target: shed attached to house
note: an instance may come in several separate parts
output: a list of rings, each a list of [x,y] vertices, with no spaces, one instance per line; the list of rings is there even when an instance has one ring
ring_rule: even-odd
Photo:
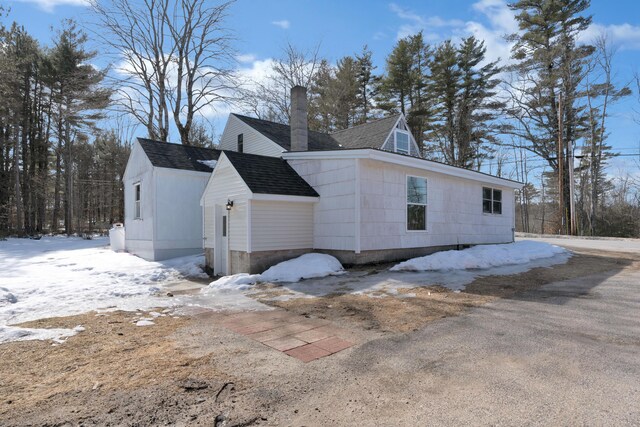
[[[134,142],[123,178],[125,205],[125,250],[148,260],[160,260],[202,252],[202,235],[203,231],[202,212],[199,206],[200,199],[211,174],[213,164],[220,154],[218,150],[167,143],[139,138]]]
[[[279,158],[223,151],[201,199],[204,218],[204,243],[207,265],[213,269],[215,274],[221,275],[242,272],[261,272],[272,265],[311,251],[313,247],[313,209],[319,195],[291,167],[287,162]]]

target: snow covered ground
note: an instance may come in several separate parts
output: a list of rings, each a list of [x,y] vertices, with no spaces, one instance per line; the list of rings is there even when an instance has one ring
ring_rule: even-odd
[[[20,339],[45,339],[73,335],[78,330],[36,330],[11,327],[7,325],[49,317],[72,315],[98,309],[113,308],[131,310],[173,305],[173,299],[156,297],[161,285],[181,280],[185,277],[207,277],[200,267],[204,262],[203,256],[191,256],[160,262],[149,262],[130,254],[113,252],[108,248],[108,238],[87,239],[59,237],[44,237],[40,240],[12,239],[0,242],[0,343]]]
[[[459,291],[478,276],[516,274],[537,267],[544,267],[566,262],[571,255],[567,250],[546,243],[524,241],[507,245],[478,246],[467,250],[442,252],[400,263],[390,270],[371,274],[367,271],[345,272],[336,258],[322,254],[307,254],[272,267],[260,275],[243,274],[225,277],[213,282],[199,293],[169,297],[165,295],[172,285],[191,277],[207,278],[200,267],[205,263],[202,255],[185,257],[159,262],[150,262],[129,254],[111,252],[106,237],[89,240],[61,237],[44,237],[40,240],[12,239],[0,242],[0,342],[33,339],[62,339],[82,331],[81,325],[73,329],[46,330],[15,327],[11,325],[42,318],[72,315],[100,309],[149,310],[156,307],[169,307],[178,311],[192,306],[223,310],[230,309],[264,310],[271,308],[250,297],[258,291],[253,284],[260,282],[279,282],[288,293],[274,298],[283,299],[320,296],[335,292],[347,292],[370,295],[375,292],[396,295],[398,289],[437,284]],[[140,317],[140,326],[153,325],[153,318]]]

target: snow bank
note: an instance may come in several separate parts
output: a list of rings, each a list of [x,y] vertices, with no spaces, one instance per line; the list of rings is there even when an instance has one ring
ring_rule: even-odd
[[[302,279],[314,278],[337,275],[344,273],[343,267],[337,259],[329,255],[313,253],[309,253],[294,259],[282,262],[270,268],[261,274],[249,274],[243,273],[223,277],[210,283],[208,287],[203,289],[201,294],[218,303],[221,308],[228,309],[232,308],[250,310],[263,310],[268,308],[246,295],[253,285],[259,282],[297,282]]]
[[[268,282],[297,282],[302,279],[316,278],[334,275],[343,274],[344,272],[342,265],[335,257],[326,254],[312,253],[308,253],[297,258],[282,262],[270,268],[260,275],[261,281]]]
[[[200,266],[205,263],[202,255],[183,257],[160,262],[149,262],[130,254],[113,252],[108,247],[108,238],[87,239],[58,237],[44,237],[40,240],[18,239],[9,239],[0,243],[0,342],[18,339],[46,339],[57,336],[68,336],[68,330],[35,332],[31,330],[5,326],[43,318],[72,315],[98,309],[109,308],[126,310],[141,309],[173,305],[173,300],[166,298],[162,299],[155,296],[162,284],[182,280],[186,277],[207,277]]]
[[[225,290],[229,289],[242,290],[248,289],[254,284],[260,281],[260,275],[256,274],[252,275],[245,273],[236,274],[228,276],[224,276],[219,279],[210,283],[208,288],[210,289]]]
[[[316,253],[308,253],[296,258],[282,262],[271,267],[261,274],[251,274],[242,273],[223,277],[209,284],[208,288],[202,291],[208,292],[213,289],[222,290],[246,290],[256,283],[261,282],[297,282],[303,279],[325,277],[331,275],[337,275],[345,273],[341,264],[335,257],[329,255]]]
[[[459,251],[454,250],[441,252],[422,257],[414,258],[391,267],[391,271],[431,271],[454,270],[483,269],[511,265],[525,264],[534,260],[553,257],[568,252],[563,248],[541,242],[522,241],[514,243],[497,245],[481,245]]]

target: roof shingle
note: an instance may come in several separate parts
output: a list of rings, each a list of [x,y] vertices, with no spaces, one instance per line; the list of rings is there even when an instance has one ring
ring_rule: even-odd
[[[300,176],[296,172],[286,161],[280,158],[256,155],[231,151],[224,151],[224,153],[249,188],[253,193],[264,194],[270,194],[313,197],[319,197],[318,193]]]
[[[254,118],[232,113],[239,119],[263,135],[279,145],[285,150],[290,151],[291,147],[291,134],[289,125],[282,124],[265,120]],[[308,151],[335,150],[341,148],[339,144],[328,134],[309,130],[308,135]]]
[[[156,141],[144,138],[137,138],[140,144],[153,166],[167,168],[205,172],[212,172],[212,168],[198,161],[217,160],[220,154],[220,150],[211,149]]]
[[[332,133],[329,135],[344,148],[369,148],[382,149],[387,137],[401,115],[397,114],[392,116],[369,122],[343,130]]]

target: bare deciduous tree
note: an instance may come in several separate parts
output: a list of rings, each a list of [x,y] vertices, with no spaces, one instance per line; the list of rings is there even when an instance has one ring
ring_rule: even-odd
[[[319,56],[319,46],[309,51],[302,50],[288,43],[283,52],[283,56],[273,62],[271,71],[265,80],[261,82],[244,82],[246,86],[243,95],[242,107],[259,118],[285,123],[289,121],[290,102],[289,93],[291,88],[296,85],[310,87],[319,68],[321,63]]]
[[[143,0],[139,2],[128,0],[91,0],[93,9],[104,31],[99,36],[121,61],[117,68],[115,78],[119,88],[119,105],[146,127],[149,137],[163,141],[168,139],[171,121],[176,125],[182,144],[189,144],[189,133],[195,117],[234,98],[234,52],[231,46],[232,37],[230,31],[222,25],[233,0],[217,4],[203,0]]]

